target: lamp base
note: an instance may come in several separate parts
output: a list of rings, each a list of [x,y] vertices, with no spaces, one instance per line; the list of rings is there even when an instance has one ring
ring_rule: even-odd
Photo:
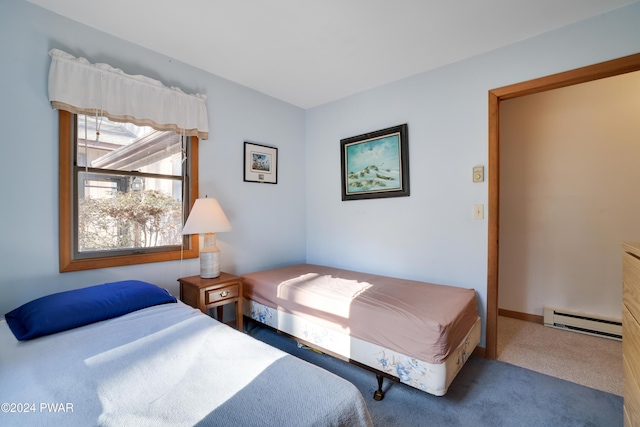
[[[216,245],[216,240],[215,233],[206,233],[204,236],[204,240],[203,247],[200,252],[200,278],[215,278],[220,276],[220,252]]]

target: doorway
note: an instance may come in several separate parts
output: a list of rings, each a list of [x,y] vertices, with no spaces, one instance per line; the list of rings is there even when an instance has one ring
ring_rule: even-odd
[[[488,224],[488,256],[486,342],[485,357],[492,359],[497,359],[498,311],[499,277],[499,215],[500,131],[500,102],[506,100],[541,92],[609,77],[640,70],[640,53],[618,59],[529,81],[507,86],[489,91],[489,161],[488,168],[489,180],[488,203],[489,207]]]

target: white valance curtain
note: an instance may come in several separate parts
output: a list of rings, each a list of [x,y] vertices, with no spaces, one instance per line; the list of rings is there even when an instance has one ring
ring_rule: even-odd
[[[92,64],[84,58],[77,58],[59,49],[52,49],[49,53],[52,59],[49,75],[49,98],[54,108],[69,111],[76,114],[101,115],[115,121],[128,121],[140,126],[149,126],[161,131],[172,131],[189,136],[196,136],[201,139],[208,139],[208,119],[204,95],[196,94],[187,94],[177,88],[164,86],[161,82],[141,75],[128,75],[121,70],[102,63]]]

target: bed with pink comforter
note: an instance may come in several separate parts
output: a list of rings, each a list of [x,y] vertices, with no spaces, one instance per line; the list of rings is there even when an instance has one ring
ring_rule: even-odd
[[[480,339],[480,326],[475,290],[382,276],[310,264],[302,264],[281,268],[244,274],[245,315],[282,331],[320,350],[366,366],[383,375],[436,395],[443,395]]]

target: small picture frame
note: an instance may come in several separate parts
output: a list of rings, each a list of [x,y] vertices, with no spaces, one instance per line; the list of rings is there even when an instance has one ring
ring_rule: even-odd
[[[341,140],[341,167],[342,201],[351,200],[396,197],[409,196],[409,164],[408,141],[408,124],[396,126]]]
[[[273,184],[277,184],[278,150],[277,148],[244,141],[244,182],[252,182]]]

